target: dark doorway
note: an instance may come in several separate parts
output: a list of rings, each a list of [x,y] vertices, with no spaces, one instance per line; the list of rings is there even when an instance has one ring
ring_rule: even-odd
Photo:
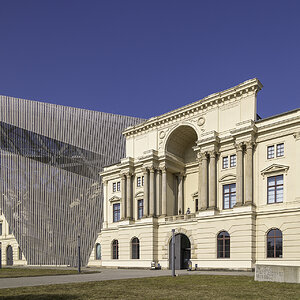
[[[7,266],[12,266],[13,264],[13,251],[11,246],[9,245],[6,250],[6,262]]]
[[[189,239],[186,235],[182,234],[178,234],[176,235],[175,236],[175,268],[176,270],[183,269],[188,269],[188,261],[190,260],[191,254],[191,245]],[[171,269],[172,267],[172,238],[169,244],[169,268]]]

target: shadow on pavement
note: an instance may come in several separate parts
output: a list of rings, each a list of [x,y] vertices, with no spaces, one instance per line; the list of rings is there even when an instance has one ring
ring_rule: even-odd
[[[56,300],[64,299],[68,300],[73,299],[78,299],[80,298],[76,295],[58,294],[22,294],[24,295],[8,296],[0,296],[0,299],[3,300],[45,300],[58,299]]]

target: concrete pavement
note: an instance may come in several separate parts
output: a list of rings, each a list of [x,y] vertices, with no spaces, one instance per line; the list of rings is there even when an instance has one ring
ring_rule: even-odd
[[[30,277],[8,278],[0,278],[0,289],[7,288],[13,288],[30,286],[34,286],[56,284],[77,283],[95,281],[116,280],[120,279],[139,278],[148,277],[167,276],[171,276],[171,270],[155,270],[133,269],[94,269],[100,272],[98,273],[67,275],[48,276]],[[247,276],[254,276],[254,272],[214,271],[194,271],[180,270],[176,270],[176,275],[180,276],[185,275],[224,275]]]

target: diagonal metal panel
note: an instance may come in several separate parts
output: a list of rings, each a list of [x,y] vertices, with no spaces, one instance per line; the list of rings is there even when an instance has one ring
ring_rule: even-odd
[[[86,265],[98,232],[101,230],[103,197],[101,179],[98,175],[105,165],[116,163],[125,155],[125,141],[121,133],[126,127],[141,123],[143,119],[116,115],[73,108],[7,97],[0,96],[0,206],[29,264],[33,265],[40,264],[76,265],[76,235],[81,234],[82,252],[82,263]]]

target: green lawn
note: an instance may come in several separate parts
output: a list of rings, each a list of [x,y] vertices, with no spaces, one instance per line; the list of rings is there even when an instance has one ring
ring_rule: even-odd
[[[68,270],[58,269],[53,269],[33,268],[3,268],[1,269],[0,270],[0,278],[24,277],[41,276],[62,275],[78,274],[77,270],[73,269]]]
[[[68,284],[8,289],[0,289],[0,299],[28,299],[32,300],[41,299],[87,299],[91,300],[96,299],[197,299],[285,299],[300,299],[300,284],[275,283],[265,282],[255,282],[252,277],[240,276],[220,276],[194,275],[192,276],[180,276],[175,278],[169,277],[161,277],[108,281],[73,284]]]

